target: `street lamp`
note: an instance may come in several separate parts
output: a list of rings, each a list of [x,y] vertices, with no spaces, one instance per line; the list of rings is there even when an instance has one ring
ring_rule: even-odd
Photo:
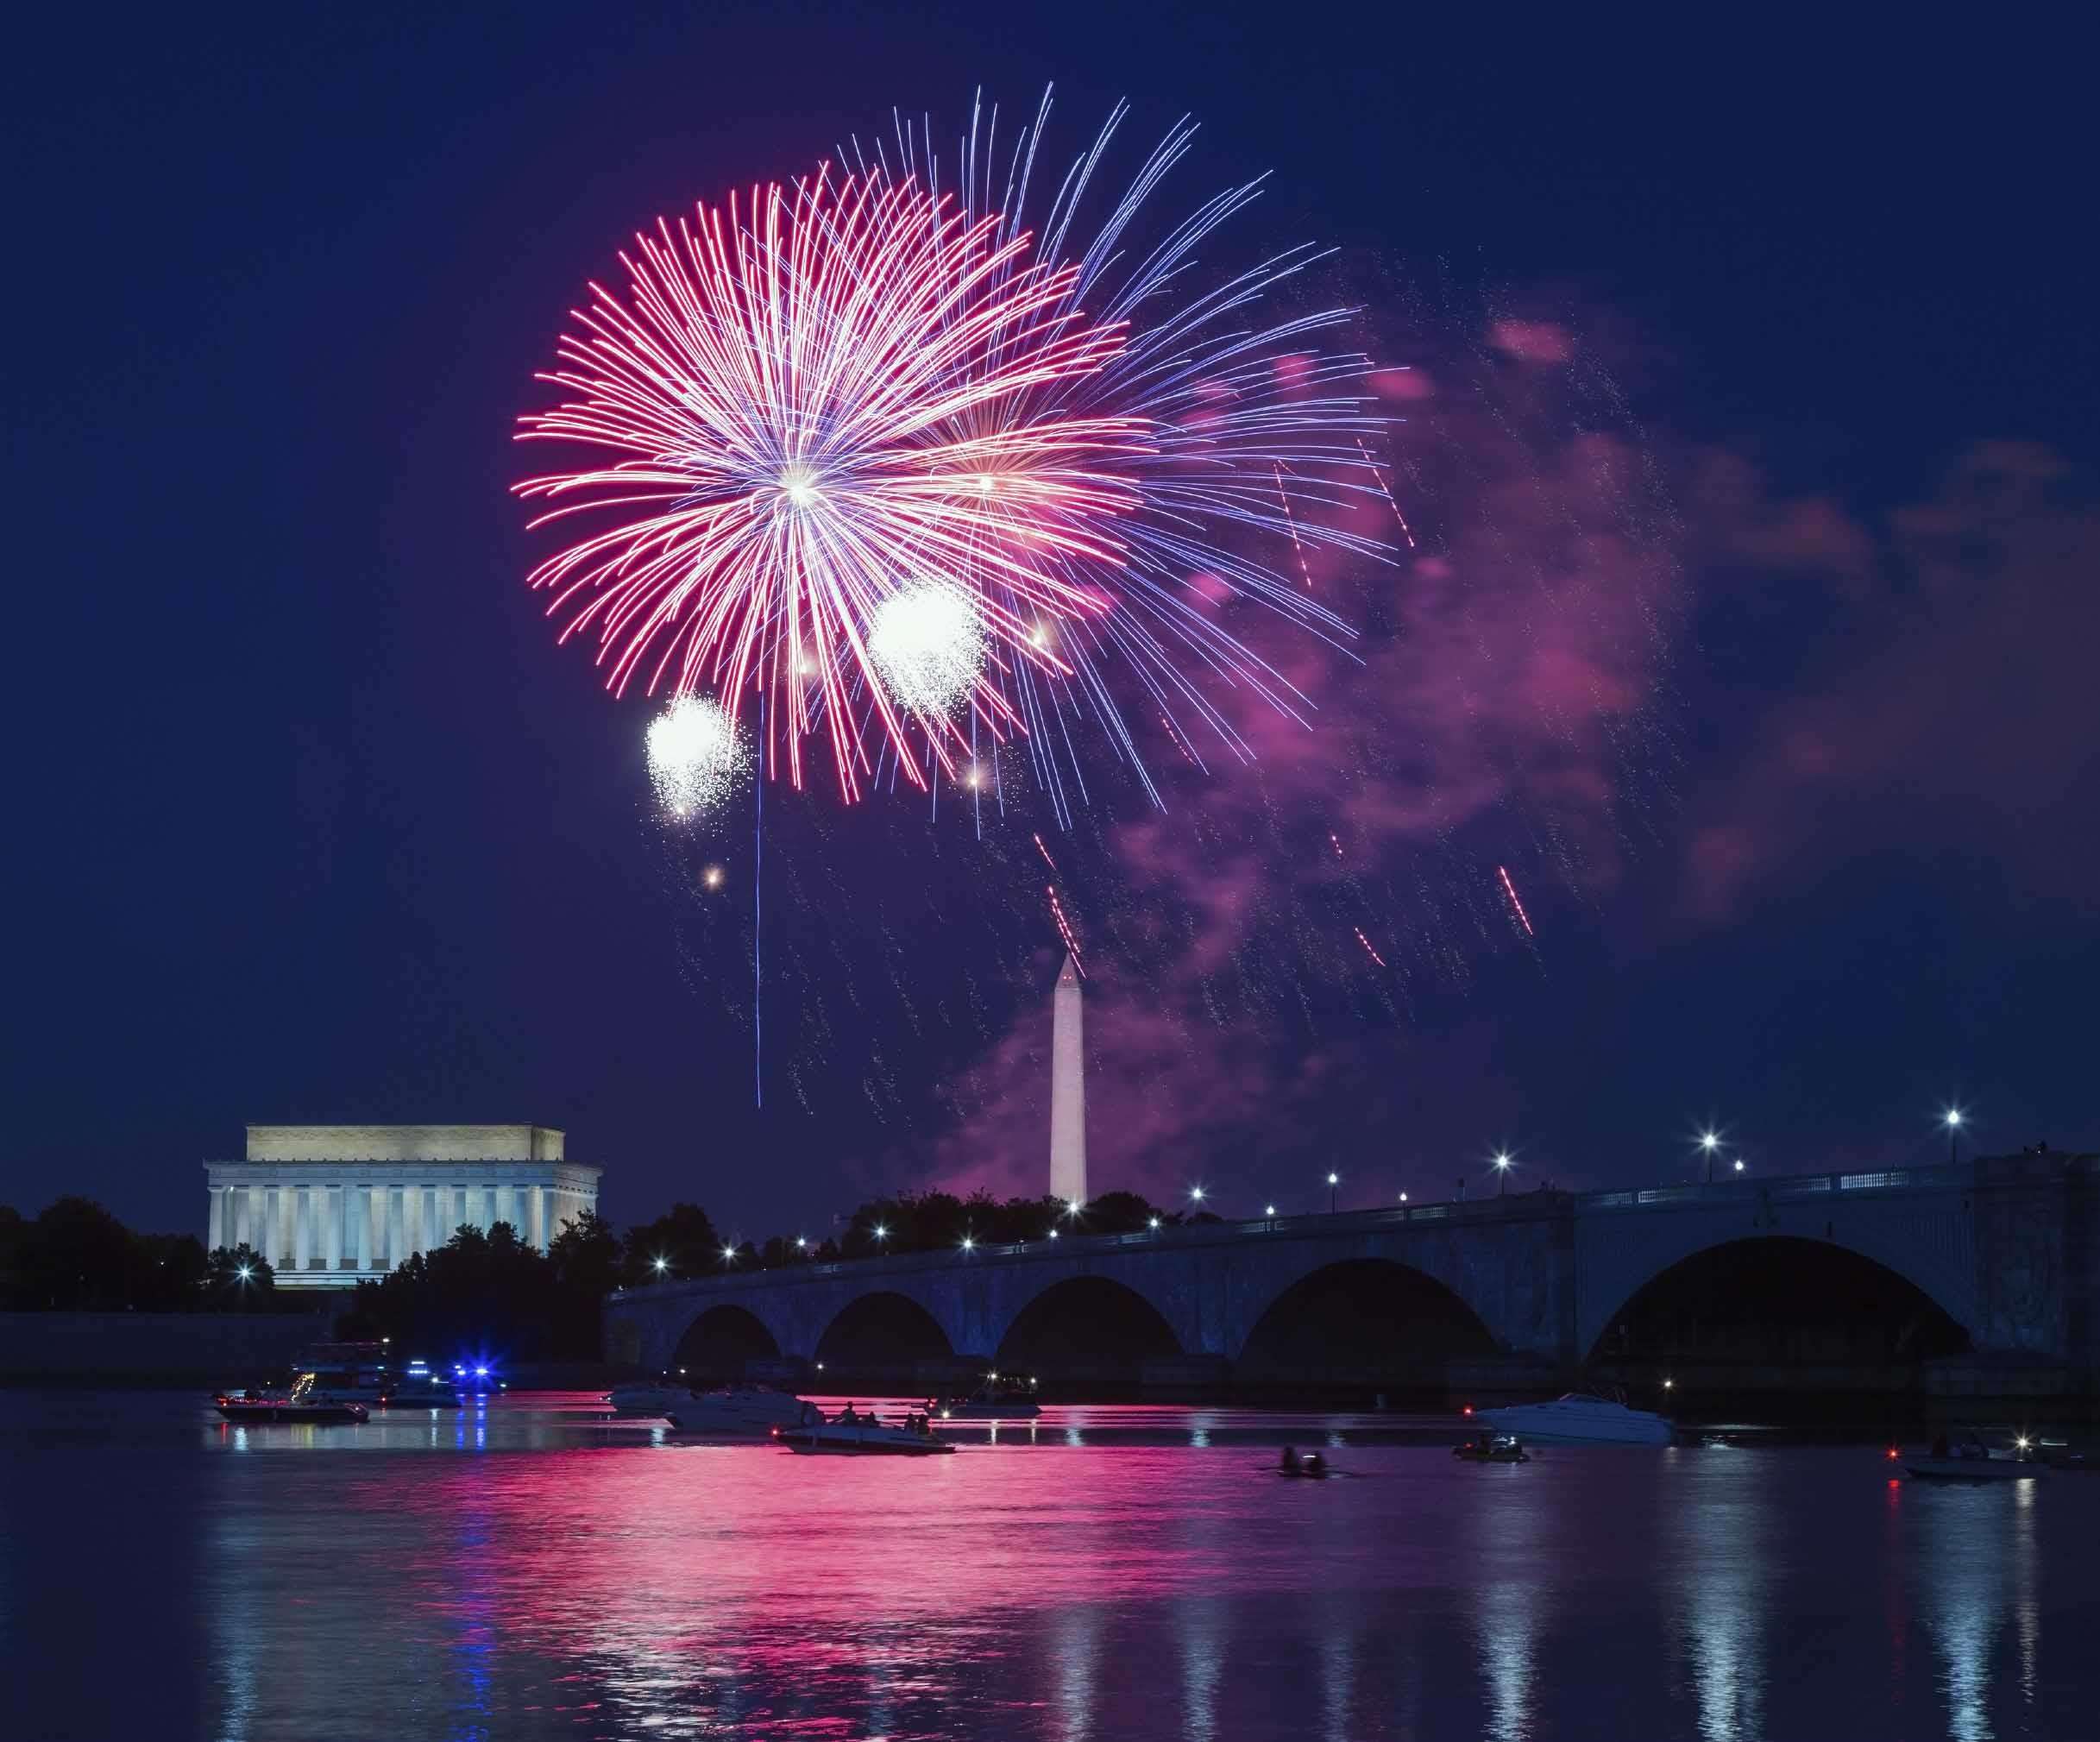
[[[1713,1183],[1714,1159],[1720,1142],[1720,1135],[1709,1129],[1699,1137],[1699,1145],[1705,1155],[1707,1166],[1706,1178],[1707,1183]]]
[[[1154,1216],[1149,1218],[1148,1225],[1151,1230],[1157,1231],[1160,1226],[1160,1220],[1159,1217]]]
[[[878,1256],[882,1255],[883,1249],[881,1243],[886,1240],[887,1229],[885,1225],[877,1224],[872,1230],[873,1236],[878,1244]]]
[[[1499,1195],[1506,1195],[1508,1174],[1512,1163],[1512,1157],[1506,1151],[1497,1153],[1493,1159],[1493,1165],[1498,1173],[1499,1184]]]
[[[1399,1202],[1403,1204],[1408,1203],[1409,1196],[1406,1191],[1403,1190],[1399,1193]]]
[[[1956,1150],[1958,1134],[1964,1123],[1964,1114],[1959,1107],[1949,1106],[1943,1114],[1943,1122],[1948,1133],[1950,1166],[1953,1165],[1958,1158]]]
[[[735,1257],[735,1248],[733,1245],[725,1244],[721,1249],[723,1261],[726,1267],[732,1264]]]
[[[652,1267],[655,1272],[660,1276],[668,1269],[668,1261],[663,1257],[660,1255],[654,1258],[652,1261]]]
[[[1738,1157],[1732,1162],[1732,1168],[1735,1173],[1740,1174],[1745,1170],[1745,1164],[1744,1160]]]
[[[1205,1200],[1205,1189],[1198,1185],[1191,1187],[1189,1194],[1193,1204],[1199,1205]]]
[[[1326,1177],[1330,1189],[1330,1214],[1335,1212],[1336,1206],[1336,1196],[1338,1185],[1338,1173],[1330,1170]]]
[[[1272,1223],[1276,1215],[1276,1209],[1274,1204],[1271,1203],[1265,1205],[1265,1216]]]
[[[966,1234],[960,1242],[962,1250],[965,1253],[972,1251],[974,1248],[974,1241],[972,1236]]]

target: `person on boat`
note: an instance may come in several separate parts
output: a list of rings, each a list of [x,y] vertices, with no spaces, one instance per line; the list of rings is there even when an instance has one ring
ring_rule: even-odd
[[[1326,1472],[1324,1460],[1318,1452],[1315,1451],[1305,1455],[1301,1465],[1302,1473],[1307,1476],[1317,1478],[1324,1477]]]
[[[1279,1468],[1280,1473],[1288,1475],[1299,1474],[1301,1467],[1299,1456],[1292,1446],[1286,1445],[1282,1450]]]
[[[860,1420],[853,1403],[850,1400],[837,1419],[840,1423],[846,1424],[855,1424]]]

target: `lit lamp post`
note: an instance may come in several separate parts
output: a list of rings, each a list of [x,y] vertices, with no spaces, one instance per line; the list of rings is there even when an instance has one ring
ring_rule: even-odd
[[[886,1249],[882,1243],[886,1240],[887,1233],[886,1226],[877,1223],[871,1231],[878,1247],[877,1256],[882,1256]]]
[[[657,1277],[662,1278],[668,1270],[668,1261],[660,1255],[654,1258],[652,1261],[652,1267]]]
[[[1706,1183],[1713,1183],[1714,1161],[1720,1141],[1717,1133],[1709,1129],[1700,1135],[1699,1145],[1706,1158]]]
[[[1739,1174],[1745,1171],[1745,1166],[1744,1160],[1738,1157],[1733,1161],[1732,1166],[1733,1172]]]
[[[1497,1153],[1493,1159],[1493,1165],[1498,1173],[1499,1187],[1498,1195],[1506,1195],[1506,1185],[1510,1169],[1512,1164],[1512,1157],[1506,1151]]]
[[[1337,1173],[1331,1171],[1326,1176],[1330,1191],[1330,1214],[1335,1213],[1337,1207],[1337,1198],[1339,1178]]]
[[[1948,1135],[1950,1166],[1953,1165],[1957,1159],[1957,1138],[1964,1120],[1963,1113],[1959,1107],[1948,1107],[1942,1116]]]
[[[1189,1194],[1192,1204],[1199,1208],[1204,1201],[1205,1196],[1204,1188],[1198,1185],[1191,1187]]]
[[[722,1258],[726,1269],[733,1264],[735,1255],[735,1247],[726,1243],[722,1248]]]

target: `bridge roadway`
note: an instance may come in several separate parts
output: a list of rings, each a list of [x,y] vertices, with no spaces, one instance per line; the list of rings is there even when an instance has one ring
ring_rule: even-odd
[[[1159,1230],[734,1272],[622,1291],[607,1304],[607,1355],[653,1368],[669,1367],[688,1331],[735,1330],[756,1352],[813,1359],[842,1317],[882,1296],[900,1296],[924,1311],[955,1356],[992,1362],[1032,1303],[1053,1312],[1068,1286],[1097,1278],[1132,1292],[1158,1314],[1181,1354],[1216,1370],[1241,1358],[1264,1316],[1294,1288],[1333,1266],[1369,1260],[1398,1266],[1442,1286],[1475,1318],[1499,1354],[1571,1370],[1587,1360],[1636,1293],[1674,1265],[1730,1243],[1792,1236],[1838,1247],[1911,1282],[1966,1331],[1977,1356],[2059,1369],[2053,1389],[2094,1390],[2100,1286],[2100,1156],[2038,1154],[1889,1171],[1831,1173],[1584,1193],[1537,1192],[1454,1202],[1173,1227]]]

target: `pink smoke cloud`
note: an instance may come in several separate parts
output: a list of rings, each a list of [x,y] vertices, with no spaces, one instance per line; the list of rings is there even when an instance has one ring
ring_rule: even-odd
[[[1420,544],[1408,554],[1386,502],[1366,501],[1351,525],[1395,544],[1390,567],[1312,551],[1307,567],[1317,596],[1335,604],[1360,595],[1370,633],[1345,652],[1299,636],[1266,636],[1260,651],[1314,702],[1303,724],[1240,692],[1219,698],[1220,711],[1254,756],[1248,766],[1217,757],[1210,777],[1110,832],[1114,858],[1133,896],[1091,941],[1086,1045],[1093,1179],[1167,1198],[1246,1129],[1336,1093],[1372,1094],[1383,1065],[1357,1025],[1298,1046],[1276,1043],[1303,1016],[1304,980],[1363,986],[1382,999],[1454,972],[1481,929],[1474,899],[1506,930],[1500,886],[1426,900],[1419,891],[1446,877],[1441,858],[1460,832],[1518,815],[1550,846],[1550,875],[1574,889],[1607,887],[1622,861],[1616,812],[1630,771],[1655,737],[1652,719],[1683,596],[1676,525],[1656,497],[1645,455],[1627,432],[1570,430],[1569,407],[1589,385],[1560,330],[1497,324],[1474,363],[1472,396],[1430,395],[1424,374],[1394,375],[1420,408],[1396,434],[1388,479]],[[948,1088],[958,1123],[927,1159],[927,1174],[954,1189],[1039,1192],[1047,1154],[1047,998],[1025,1005],[1019,1021]],[[1391,967],[1379,970],[1356,935],[1361,929]]]

